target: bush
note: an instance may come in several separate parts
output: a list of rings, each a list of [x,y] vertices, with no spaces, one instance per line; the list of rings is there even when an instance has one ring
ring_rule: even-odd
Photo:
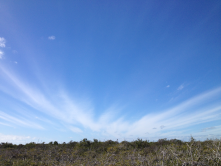
[[[13,148],[17,146],[12,144],[13,143],[9,143],[5,142],[7,143],[2,143],[1,142],[0,147],[5,148]]]
[[[143,140],[138,138],[138,139],[132,142],[131,144],[136,148],[141,149],[147,147],[151,146],[150,145],[149,141],[145,140],[144,142]]]
[[[54,145],[58,145],[58,142],[56,141],[54,141]]]

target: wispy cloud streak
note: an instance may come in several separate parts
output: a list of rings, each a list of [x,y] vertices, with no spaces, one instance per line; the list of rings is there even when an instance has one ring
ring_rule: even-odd
[[[51,40],[55,40],[55,36],[49,36],[48,39]]]
[[[219,86],[219,88],[203,93],[184,102],[170,109],[162,111],[159,113],[153,114],[149,114],[143,117],[139,120],[131,125],[131,130],[127,133],[130,133],[128,135],[132,133],[135,134],[141,134],[147,130],[149,131],[147,132],[153,133],[154,132],[150,130],[154,127],[161,124],[165,125],[167,130],[170,129],[170,130],[184,127],[215,120],[221,119],[220,115],[221,109],[221,104],[220,102],[216,104],[212,103],[209,108],[205,109],[201,108],[201,105],[205,103],[208,100],[217,96],[220,98],[221,94],[221,89]],[[196,105],[198,108],[198,110],[195,109]],[[158,129],[155,131],[159,131]],[[210,114],[213,113],[212,115]]]
[[[5,47],[6,45],[5,46],[6,41],[5,38],[1,37],[0,38],[0,47]]]
[[[177,90],[181,90],[185,87],[184,86],[183,84],[179,86]]]
[[[17,117],[17,118],[13,116],[7,114],[1,111],[0,112],[0,119],[1,119],[16,125],[20,125],[22,126],[34,128],[39,129],[44,129],[43,127],[37,124],[26,119],[21,117]]]
[[[202,129],[202,132],[204,132],[215,129],[217,128],[214,126],[212,127],[210,127]]]
[[[167,132],[179,130],[192,125],[198,124],[221,119],[220,113],[221,111],[221,103],[216,101],[221,98],[221,87],[208,91],[185,101],[174,107],[155,113],[151,113],[147,114],[136,121],[130,122],[121,117],[116,118],[116,113],[119,108],[111,107],[105,111],[95,120],[93,115],[94,109],[89,102],[81,102],[85,104],[76,103],[64,90],[57,92],[56,96],[53,100],[45,95],[43,90],[32,87],[10,72],[5,68],[0,66],[0,70],[4,73],[6,80],[11,83],[12,89],[16,89],[20,93],[14,93],[9,90],[6,92],[18,100],[41,112],[61,121],[68,129],[76,133],[84,133],[84,130],[94,131],[106,136],[115,137],[123,136],[128,137],[132,135],[135,137],[139,137],[146,136],[148,131],[148,136],[153,136],[157,134],[159,135]],[[22,121],[19,119],[6,114],[4,112],[0,112],[0,118],[1,118],[11,123],[15,122],[22,125],[28,125],[26,121]],[[207,107],[203,107],[205,103],[208,103]],[[54,97],[54,94],[50,95]]]
[[[4,52],[0,50],[0,59],[3,59]]]

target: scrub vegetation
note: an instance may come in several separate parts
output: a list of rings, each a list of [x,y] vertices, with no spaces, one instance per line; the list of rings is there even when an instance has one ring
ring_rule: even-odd
[[[81,166],[110,165],[114,166],[115,165],[124,166],[128,165],[159,166],[207,166],[221,166],[221,140],[218,139],[202,141],[197,141],[192,138],[189,142],[184,142],[180,140],[174,139],[169,140],[165,139],[160,139],[156,142],[150,142],[146,140],[138,139],[131,142],[125,141],[119,142],[110,140],[102,142],[95,139],[92,141],[85,139],[79,142],[69,141],[71,142],[60,144],[56,141],[48,143],[49,144],[32,142],[24,145],[16,145],[9,143],[0,143],[0,165],[9,166],[58,166],[67,166],[76,165]]]

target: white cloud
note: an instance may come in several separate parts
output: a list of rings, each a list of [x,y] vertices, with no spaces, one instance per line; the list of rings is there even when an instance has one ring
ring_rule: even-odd
[[[161,110],[161,113],[152,114],[154,113],[148,114],[146,115],[137,121],[129,125],[127,129],[127,135],[131,135],[131,134],[135,135],[144,136],[144,131],[149,131],[151,136],[152,135],[156,134],[159,136],[162,134],[160,130],[160,129],[151,130],[156,126],[163,123],[166,127],[167,126],[164,130],[169,131],[171,130],[178,131],[197,124],[201,124],[207,122],[209,122],[221,119],[220,113],[221,109],[221,103],[211,103],[210,98],[211,101],[211,97],[215,102],[217,102],[221,95],[221,87],[218,88],[207,92],[206,92],[188,100],[170,109],[162,111]],[[207,102],[211,104],[206,108],[205,109],[203,104]],[[195,109],[198,108],[197,110]]]
[[[7,135],[0,133],[0,142],[10,142],[8,143],[18,144],[22,142],[25,143],[25,142],[29,142],[34,140],[34,138],[29,137],[31,136],[26,136],[12,135]]]
[[[55,36],[49,36],[48,39],[51,40],[55,40]]]
[[[169,85],[165,86],[168,88],[171,86]]]
[[[185,87],[184,86],[183,84],[179,86],[177,90],[181,90]]]
[[[166,127],[163,125],[160,126],[161,130],[162,129]]]
[[[9,124],[0,122],[0,125],[9,126],[10,127],[14,127],[10,125]]]
[[[34,89],[30,87],[26,84],[18,79],[18,78],[8,71],[2,67],[0,65],[0,68],[4,74],[8,77],[8,81],[14,85],[14,90],[18,90],[17,91],[19,95],[17,95],[14,93],[10,91],[6,92],[7,93],[23,102],[32,107],[38,110],[47,111],[44,113],[47,113],[51,115],[54,115],[54,117],[59,117],[63,119],[67,118],[66,117],[62,112],[63,111],[58,110],[54,105],[49,102],[43,94],[36,89]],[[4,91],[3,88],[2,90]]]
[[[77,133],[81,133],[84,132],[80,129],[76,127],[72,126],[69,128],[69,129],[74,132]]]
[[[212,126],[214,127],[210,127],[202,129],[201,132],[207,132],[205,131],[216,129],[216,127]]]
[[[5,46],[6,40],[2,37],[0,37],[0,47],[5,47],[6,45]]]
[[[19,62],[15,61],[13,62],[16,64]]]
[[[24,126],[32,128],[40,129],[44,129],[43,127],[31,121],[21,117],[16,117],[9,115],[4,112],[0,111],[0,119],[4,120],[5,121],[9,122],[16,125]]]
[[[0,59],[3,59],[4,52],[0,50]]]
[[[121,117],[116,118],[117,110],[123,110],[116,107],[111,107],[100,116],[95,119],[93,115],[93,108],[89,102],[85,100],[85,101],[81,103],[74,100],[64,91],[60,92],[55,95],[51,94],[49,95],[56,98],[51,99],[40,89],[35,89],[17,77],[6,69],[0,66],[0,70],[12,87],[7,92],[4,87],[1,90],[27,105],[48,115],[59,120],[67,128],[77,133],[84,132],[80,129],[86,129],[84,130],[101,133],[100,135],[109,137],[110,139],[119,138],[119,135],[123,135],[126,137],[133,135],[135,139],[138,137],[146,137],[145,133],[148,132],[150,137],[161,136],[166,132],[167,136],[164,137],[169,137],[176,131],[182,131],[186,128],[194,125],[221,119],[220,113],[221,111],[221,102],[216,103],[221,94],[221,87],[209,91],[198,95],[183,102],[176,106],[157,113],[149,113],[134,122],[128,121]],[[7,116],[9,122],[13,123],[11,118]],[[80,128],[71,126],[73,125],[79,126]],[[206,108],[204,104],[208,104]],[[161,127],[154,128],[159,125]],[[22,122],[17,122],[18,124]],[[164,130],[160,129],[164,128]]]

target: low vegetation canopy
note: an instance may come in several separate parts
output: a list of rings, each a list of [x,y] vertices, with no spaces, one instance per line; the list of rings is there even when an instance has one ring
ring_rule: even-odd
[[[24,145],[17,145],[10,143],[0,143],[0,165],[9,166],[69,166],[74,165],[93,166],[97,165],[101,166],[108,165],[124,166],[128,165],[157,166],[175,166],[173,165],[192,166],[221,166],[221,146],[220,144],[221,140],[215,139],[216,140],[197,141],[193,138],[188,142],[184,142],[180,140],[174,139],[169,140],[165,139],[161,139],[156,142],[150,142],[146,140],[138,139],[132,142],[124,141],[120,142],[109,140],[101,142],[96,139],[92,141],[88,140],[86,138],[79,142],[71,141],[70,142],[61,144],[56,141],[48,143],[49,144],[32,142]]]

